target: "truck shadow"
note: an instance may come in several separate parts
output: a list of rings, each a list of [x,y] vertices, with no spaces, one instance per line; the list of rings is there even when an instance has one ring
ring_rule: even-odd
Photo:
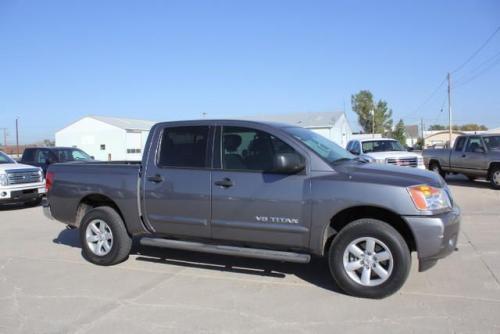
[[[130,255],[135,255],[135,261],[147,262],[164,265],[192,268],[243,274],[247,275],[256,276],[278,278],[283,279],[290,275],[294,275],[302,280],[324,289],[339,293],[343,293],[335,283],[330,274],[327,260],[323,258],[315,258],[314,256],[309,264],[298,264],[247,258],[194,252],[144,246],[139,244],[139,239],[135,237]],[[82,248],[79,239],[78,230],[74,229],[65,229],[60,232],[58,236],[52,241],[55,243],[77,248]]]
[[[27,204],[21,203],[14,203],[12,204],[0,204],[0,211],[15,211],[19,210],[32,208],[42,206],[38,203],[31,203]]]
[[[480,179],[472,181],[463,176],[459,175],[449,176],[446,178],[446,182],[448,185],[464,187],[477,188],[491,189],[491,186],[489,182],[483,179]]]

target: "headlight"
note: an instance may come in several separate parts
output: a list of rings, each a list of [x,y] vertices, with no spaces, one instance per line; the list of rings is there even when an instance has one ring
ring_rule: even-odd
[[[42,182],[43,180],[43,173],[42,169],[39,169],[38,173],[39,177],[39,182]]]
[[[417,160],[417,164],[419,165],[423,165],[424,163],[423,157],[418,157]]]
[[[0,174],[0,186],[6,186],[8,185],[8,181],[7,176],[6,174]]]
[[[452,207],[450,199],[447,192],[441,188],[437,188],[427,185],[415,185],[407,188],[411,198],[416,208],[421,211],[435,211],[449,209]]]

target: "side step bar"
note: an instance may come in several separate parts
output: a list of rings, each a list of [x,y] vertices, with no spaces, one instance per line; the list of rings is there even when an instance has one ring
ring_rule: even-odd
[[[309,263],[311,257],[309,254],[305,254],[290,252],[261,249],[230,246],[206,244],[197,242],[182,241],[176,240],[157,238],[143,237],[140,241],[141,245],[176,249],[210,253],[224,255],[245,257],[270,260],[299,263]]]

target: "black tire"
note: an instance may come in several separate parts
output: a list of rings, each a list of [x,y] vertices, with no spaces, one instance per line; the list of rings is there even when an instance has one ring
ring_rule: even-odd
[[[39,197],[37,198],[24,203],[25,206],[34,207],[38,206],[40,205],[42,201],[42,197]]]
[[[496,166],[491,169],[489,176],[490,183],[493,189],[500,189],[500,166]]]
[[[408,277],[411,266],[411,258],[409,249],[405,241],[398,231],[386,223],[379,220],[366,218],[357,220],[350,223],[339,232],[335,237],[329,250],[328,256],[330,271],[338,286],[345,292],[350,295],[358,297],[377,299],[386,297],[398,291],[403,285]],[[344,254],[349,245],[358,239],[367,237],[374,238],[386,245],[392,255],[393,264],[392,270],[387,279],[378,285],[372,286],[365,286],[351,278],[344,266]],[[377,276],[373,269],[370,269],[370,273],[373,270],[372,277]],[[359,270],[363,271],[363,266]],[[381,265],[382,263],[373,265]]]
[[[92,263],[97,265],[108,266],[117,264],[127,259],[131,249],[132,243],[132,239],[128,234],[123,221],[119,214],[112,207],[102,206],[90,210],[83,218],[79,228],[80,240],[82,248],[82,254],[85,259]],[[112,235],[112,242],[109,252],[104,255],[97,255],[89,246],[86,239],[87,228],[91,223],[96,221],[102,221],[110,228]]]
[[[438,174],[439,174],[444,180],[446,176],[446,172],[444,172],[441,168],[439,163],[435,161],[431,161],[429,165],[429,170],[434,172]]]

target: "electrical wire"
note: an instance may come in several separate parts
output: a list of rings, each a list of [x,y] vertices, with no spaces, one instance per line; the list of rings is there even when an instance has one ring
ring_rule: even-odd
[[[493,38],[500,30],[500,26],[498,26],[495,30],[486,40],[475,52],[460,65],[456,68],[450,73],[455,73],[459,71],[467,65],[470,61],[476,57],[479,52],[485,48]]]
[[[471,75],[467,78],[467,76],[463,76],[455,83],[455,87],[460,87],[467,84],[486,73],[500,62],[500,51],[493,56],[484,61],[471,71],[470,72]]]

